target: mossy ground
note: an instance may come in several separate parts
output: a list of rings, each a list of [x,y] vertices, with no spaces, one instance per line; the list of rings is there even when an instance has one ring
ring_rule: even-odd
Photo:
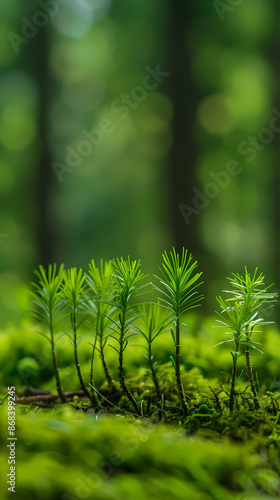
[[[17,441],[16,454],[17,488],[13,498],[32,500],[51,499],[71,500],[76,499],[118,500],[123,497],[133,500],[157,499],[224,500],[256,500],[280,498],[280,416],[277,391],[272,393],[280,364],[279,334],[274,328],[264,331],[262,343],[265,356],[258,355],[253,358],[254,371],[258,373],[260,402],[260,409],[255,409],[244,373],[237,387],[239,394],[233,414],[228,411],[228,377],[221,372],[230,372],[230,356],[227,348],[212,348],[219,339],[211,327],[212,319],[198,323],[196,315],[188,321],[193,334],[183,337],[182,375],[189,407],[188,416],[184,416],[179,408],[173,368],[167,359],[173,347],[168,336],[159,339],[162,364],[159,383],[165,399],[161,402],[157,400],[151,379],[147,375],[140,349],[130,346],[125,359],[127,383],[141,405],[143,417],[132,416],[133,410],[119,392],[113,350],[108,350],[108,362],[117,383],[112,391],[102,376],[100,360],[97,360],[95,386],[116,408],[100,398],[101,407],[97,413],[82,397],[64,405],[57,403],[51,408],[16,405],[16,429]],[[0,336],[0,360],[2,368],[1,392],[3,396],[8,385],[14,385],[19,396],[27,385],[55,391],[49,353],[43,339],[25,324],[20,332],[12,328]],[[57,344],[64,390],[79,390],[73,365],[71,345],[63,341]],[[1,499],[9,498],[5,484],[7,471],[7,407],[5,401],[0,407],[1,448],[0,453]],[[89,362],[88,347],[86,336],[80,346],[82,367],[86,375]],[[149,410],[149,395],[152,404]]]
[[[67,404],[51,410],[23,407],[17,407],[17,443],[16,454],[17,486],[14,498],[32,500],[50,499],[74,500],[91,499],[118,500],[123,497],[133,500],[157,499],[226,500],[255,500],[280,498],[280,480],[279,443],[280,429],[276,418],[268,421],[260,414],[254,418],[250,427],[248,412],[238,412],[231,416],[225,414],[208,417],[204,415],[165,423],[157,423],[149,419],[136,418],[118,413],[111,415],[101,412],[97,416],[93,411],[84,412]],[[5,480],[7,456],[5,438],[1,439],[1,482]],[[6,412],[3,408],[0,415],[2,430],[6,423]],[[4,489],[2,499],[9,498]]]

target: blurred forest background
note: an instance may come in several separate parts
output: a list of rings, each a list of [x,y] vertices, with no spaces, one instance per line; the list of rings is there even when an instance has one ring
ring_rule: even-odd
[[[130,255],[134,258],[141,258],[144,272],[156,273],[164,250],[185,245],[197,258],[204,277],[208,311],[215,309],[215,297],[225,285],[225,278],[231,271],[241,272],[245,264],[250,271],[257,265],[267,276],[267,283],[275,282],[275,289],[280,288],[280,238],[279,170],[280,136],[279,58],[280,42],[279,22],[280,2],[276,0],[226,0],[222,2],[209,0],[27,0],[2,0],[0,6],[0,185],[1,198],[0,219],[0,326],[19,321],[26,302],[25,288],[38,264],[63,263],[67,266],[87,266],[89,261]],[[227,171],[228,165],[235,165],[235,174],[218,174],[225,187],[217,186],[215,174]],[[95,144],[90,146],[85,137],[94,129]]]

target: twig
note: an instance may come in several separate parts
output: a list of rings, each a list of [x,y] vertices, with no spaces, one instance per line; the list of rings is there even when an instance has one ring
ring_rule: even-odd
[[[29,404],[34,402],[43,401],[55,401],[61,397],[57,394],[50,394],[46,395],[28,396],[27,396],[19,398],[16,398],[16,403],[19,404]],[[85,396],[83,391],[70,391],[68,392],[64,392],[63,394],[65,398],[71,399],[74,395],[81,396]]]
[[[214,397],[218,411],[222,411],[222,407],[221,403],[219,399],[219,395],[222,390],[223,389],[217,390],[219,389],[215,389],[210,386],[209,387],[210,389],[214,396]]]

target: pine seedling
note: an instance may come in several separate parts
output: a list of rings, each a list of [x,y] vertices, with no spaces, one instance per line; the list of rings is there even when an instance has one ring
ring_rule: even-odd
[[[264,311],[272,307],[276,301],[277,293],[271,293],[267,291],[272,285],[264,287],[264,282],[265,278],[262,272],[258,276],[258,268],[256,268],[253,275],[249,274],[245,265],[245,274],[243,276],[238,273],[234,274],[228,279],[234,290],[226,290],[224,291],[232,296],[227,300],[228,304],[234,303],[239,305],[234,307],[239,307],[242,312],[243,318],[242,345],[244,343],[246,364],[246,370],[254,400],[256,409],[259,407],[255,383],[253,375],[251,360],[251,349],[261,352],[256,346],[256,343],[252,337],[255,327],[264,326],[273,322],[265,322],[261,316]]]
[[[155,289],[163,294],[165,298],[159,298],[161,306],[170,311],[173,315],[175,326],[175,331],[171,329],[172,336],[175,347],[175,361],[172,356],[170,357],[176,373],[176,381],[182,410],[186,413],[187,409],[187,404],[181,377],[180,360],[180,343],[181,339],[180,328],[182,315],[189,310],[200,305],[203,295],[199,295],[195,288],[201,285],[200,277],[202,272],[193,274],[197,266],[197,261],[193,261],[192,255],[183,247],[181,256],[173,249],[170,253],[164,252],[163,257],[163,262],[160,268],[163,278],[155,276],[160,281],[162,288],[158,287],[154,285]]]
[[[234,346],[234,350],[231,354],[232,358],[232,370],[231,379],[230,396],[229,407],[231,413],[234,407],[235,386],[237,371],[237,362],[239,357],[241,356],[240,349],[241,344],[246,343],[246,337],[245,333],[247,324],[245,324],[244,315],[245,308],[243,304],[237,301],[232,305],[231,299],[224,300],[220,295],[217,300],[221,308],[221,312],[216,312],[221,319],[217,321],[219,326],[231,330],[226,332],[227,335],[232,335],[231,339],[220,342],[216,345],[233,342]]]
[[[58,270],[56,264],[52,265],[49,265],[47,271],[41,266],[34,272],[38,279],[38,283],[32,283],[36,290],[32,294],[33,304],[32,311],[33,317],[47,328],[48,334],[42,332],[38,332],[44,336],[51,346],[55,380],[58,394],[62,403],[66,401],[62,390],[61,385],[55,345],[55,331],[58,325],[62,322],[64,318],[62,314],[63,305],[62,300],[62,292],[61,290],[65,272],[62,264]]]
[[[87,278],[87,282],[90,294],[90,297],[86,304],[86,308],[90,315],[91,319],[91,325],[95,332],[91,361],[91,366],[90,383],[93,387],[93,374],[94,354],[96,349],[99,352],[106,379],[110,387],[114,383],[105,357],[105,348],[111,331],[108,326],[112,324],[108,316],[113,317],[116,307],[106,303],[106,301],[111,299],[114,292],[114,285],[115,279],[113,275],[113,268],[112,263],[101,260],[99,270],[93,258],[90,264]]]
[[[173,317],[172,313],[165,311],[163,312],[161,308],[158,304],[147,305],[145,304],[140,306],[139,311],[142,316],[138,318],[137,322],[133,327],[133,329],[142,336],[146,344],[141,346],[147,350],[147,354],[144,354],[148,364],[149,374],[154,384],[156,393],[159,400],[161,400],[161,395],[158,378],[158,370],[159,364],[157,360],[155,360],[157,354],[153,352],[153,343],[157,337],[167,331],[169,326],[172,321]]]
[[[123,258],[112,260],[113,272],[116,281],[115,292],[115,297],[113,301],[108,301],[108,303],[115,307],[118,315],[118,320],[116,321],[108,315],[108,317],[114,325],[113,330],[115,334],[110,336],[117,341],[118,347],[111,346],[117,351],[119,361],[118,372],[120,384],[123,394],[126,395],[133,406],[137,414],[141,414],[136,401],[126,385],[124,374],[123,355],[130,338],[137,333],[130,333],[131,325],[138,318],[135,315],[136,305],[131,302],[138,296],[146,285],[137,286],[140,281],[145,277],[141,271],[140,264],[140,260],[136,261],[131,261],[129,256],[126,262]]]
[[[86,275],[81,268],[78,272],[77,268],[71,268],[65,273],[65,277],[63,285],[63,291],[62,295],[64,303],[69,312],[71,322],[72,336],[68,333],[67,334],[74,349],[74,358],[81,389],[89,399],[91,399],[90,394],[85,385],[78,357],[78,347],[83,338],[78,335],[78,331],[84,319],[84,305],[87,298],[85,291],[85,285]]]

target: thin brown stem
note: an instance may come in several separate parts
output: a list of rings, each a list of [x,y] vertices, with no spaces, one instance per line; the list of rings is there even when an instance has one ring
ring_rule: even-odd
[[[187,409],[187,405],[183,386],[181,377],[180,360],[180,324],[178,319],[176,326],[176,335],[175,356],[175,360],[176,376],[176,380],[179,393],[180,402],[182,410],[186,415]]]
[[[94,364],[94,358],[97,341],[97,331],[96,334],[94,344],[92,350],[91,362],[90,369],[90,377],[91,395],[91,399],[92,403],[94,403],[98,406],[99,406],[99,402],[98,398],[97,393],[93,391],[94,379],[93,380]]]
[[[126,395],[129,400],[138,414],[141,415],[140,411],[136,402],[133,396],[130,392],[126,385],[124,376],[123,365],[123,356],[124,346],[125,324],[125,312],[124,312],[121,325],[120,336],[119,362],[118,372],[119,376],[119,379],[122,391],[124,395]]]
[[[100,346],[100,356],[102,363],[105,375],[106,378],[109,385],[112,386],[114,382],[111,376],[108,365],[107,364],[104,353],[104,345],[101,339]]]
[[[91,361],[90,370],[90,383],[92,387],[93,385],[93,366],[94,360],[95,348],[95,344],[92,349]],[[91,393],[92,393],[91,395],[93,396],[93,390],[91,387]]]
[[[259,407],[258,397],[257,395],[256,388],[253,375],[251,362],[250,357],[250,351],[249,347],[246,347],[245,353],[246,363],[246,371],[249,381],[251,389],[253,396],[255,408],[258,409]]]
[[[161,399],[161,393],[159,388],[159,384],[156,372],[154,366],[152,356],[152,346],[150,341],[148,350],[149,349],[148,354],[150,367],[153,381],[156,391],[157,396],[160,401]]]
[[[74,343],[74,355],[75,363],[80,384],[81,389],[83,390],[86,396],[90,399],[91,399],[90,393],[89,392],[85,386],[83,377],[80,366],[78,357],[77,342],[77,316],[76,311],[74,311],[73,316],[73,323]]]
[[[18,398],[16,398],[16,403],[19,404],[25,404],[40,403],[40,401],[45,402],[53,402],[60,398],[59,394],[55,394],[51,393],[52,394],[40,394],[29,396],[25,396]],[[65,403],[67,400],[71,400],[74,396],[80,396],[80,397],[84,396],[84,391],[66,391],[68,392],[63,392],[63,396],[65,399]]]
[[[55,346],[54,338],[54,334],[53,319],[52,310],[50,310],[50,318],[49,316],[50,324],[50,334],[51,340],[52,356],[53,362],[54,372],[56,383],[57,391],[59,396],[62,403],[65,403],[66,401],[62,391],[60,379],[59,371],[56,353]]]
[[[62,391],[60,379],[56,353],[55,347],[54,340],[53,332],[51,330],[51,336],[52,356],[54,369],[54,373],[56,382],[56,386],[58,394],[62,403],[65,403],[66,401],[64,395]]]
[[[236,372],[237,364],[237,358],[236,353],[235,353],[233,361],[232,375],[231,382],[230,393],[230,397],[229,408],[231,413],[233,412],[234,406],[235,387]]]

